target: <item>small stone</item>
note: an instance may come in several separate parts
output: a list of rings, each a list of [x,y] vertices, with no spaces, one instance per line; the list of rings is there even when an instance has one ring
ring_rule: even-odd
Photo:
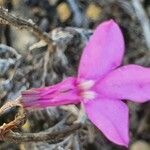
[[[4,0],[0,0],[0,6],[3,6],[4,4]]]
[[[144,141],[138,141],[136,142],[131,145],[131,146],[130,150],[150,150],[150,144],[149,144]]]
[[[28,119],[25,124],[22,126],[22,130],[26,132],[29,132],[30,130],[30,123]]]
[[[86,14],[86,16],[90,19],[94,21],[98,20],[100,16],[101,12],[101,7],[96,5],[96,4],[93,3],[91,4],[87,7]]]
[[[69,7],[66,3],[62,2],[64,3],[60,3],[57,7],[57,11],[59,18],[61,22],[65,22],[68,18],[69,20],[69,18],[71,15],[71,13]]]
[[[56,3],[59,1],[57,0],[48,0],[49,4],[53,6],[57,4]]]

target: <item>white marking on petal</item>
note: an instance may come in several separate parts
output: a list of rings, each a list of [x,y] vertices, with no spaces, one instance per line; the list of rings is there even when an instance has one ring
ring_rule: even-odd
[[[81,90],[87,90],[91,88],[95,83],[93,80],[89,80],[81,82],[78,86]]]
[[[96,97],[96,93],[93,91],[85,91],[81,93],[81,96],[85,99],[90,100],[95,98]]]

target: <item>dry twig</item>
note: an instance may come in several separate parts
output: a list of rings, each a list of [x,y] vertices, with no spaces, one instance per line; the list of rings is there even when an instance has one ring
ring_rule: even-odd
[[[35,34],[38,38],[44,40],[51,48],[52,46],[52,40],[47,33],[40,30],[38,26],[34,24],[32,20],[28,20],[28,21],[21,18],[15,16],[11,14],[5,9],[1,7],[0,8],[0,23],[3,24],[8,24],[16,27],[20,29],[27,29]]]
[[[22,104],[20,103],[21,97],[20,97],[14,101],[8,102],[0,108],[0,115],[2,114],[9,109],[13,107],[18,106],[20,107],[20,111],[19,112],[14,120],[6,124],[5,122],[0,128],[0,135],[1,135],[0,139],[5,141],[16,142],[14,143],[27,142],[39,142],[43,141],[46,142],[46,141],[52,144],[54,144],[60,142],[65,138],[71,134],[75,132],[74,131],[80,128],[82,126],[79,124],[74,124],[60,131],[51,132],[53,131],[49,129],[48,129],[42,132],[34,133],[21,133],[10,131],[12,130],[20,127],[25,123],[26,119],[26,115],[23,108]]]
[[[12,142],[20,143],[21,142],[41,142],[41,141],[45,142],[49,142],[50,144],[54,144],[60,142],[65,138],[71,134],[75,132],[74,131],[80,128],[82,126],[79,124],[74,124],[69,127],[67,127],[61,131],[53,132],[52,134],[52,132],[47,130],[42,132],[34,133],[22,133],[12,132],[12,131],[6,134],[4,138],[4,140]]]
[[[14,101],[8,102],[0,108],[0,115],[1,115],[7,111],[7,110],[13,108],[11,107],[16,107],[16,106],[20,108],[18,114],[16,115],[14,120],[6,124],[5,122],[1,127],[0,125],[0,139],[3,140],[6,134],[9,133],[10,130],[21,127],[25,122],[26,120],[26,115],[22,105],[21,105],[19,101],[20,101],[21,97],[20,97]]]

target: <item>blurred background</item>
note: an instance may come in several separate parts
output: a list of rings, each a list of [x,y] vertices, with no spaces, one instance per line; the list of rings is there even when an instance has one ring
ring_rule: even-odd
[[[0,0],[0,6],[6,8],[10,13],[20,17],[29,21],[33,21],[43,32],[47,32],[51,38],[55,47],[52,53],[47,53],[47,45],[37,37],[33,35],[31,31],[18,29],[12,26],[0,24],[0,106],[2,106],[5,102],[14,100],[16,98],[20,95],[21,91],[34,87],[48,86],[58,82],[68,76],[76,74],[77,68],[82,50],[92,33],[94,28],[99,24],[104,21],[112,18],[120,25],[125,39],[126,49],[123,64],[132,64],[132,63],[150,67],[150,0]],[[111,143],[89,122],[89,123],[62,142],[57,144],[50,144],[46,142],[20,144],[16,144],[7,142],[0,142],[0,150],[74,150],[124,150],[124,148]],[[127,102],[130,109],[130,133],[131,141],[129,149],[132,150],[150,150],[150,103],[138,104]],[[70,112],[60,107],[54,107],[32,112],[28,112],[28,119],[24,126],[19,130],[23,132],[38,132],[55,126],[65,118]],[[13,119],[16,113],[17,109],[13,109],[0,117],[0,125]],[[69,121],[76,118],[72,115],[67,121],[66,125],[69,125]],[[64,127],[61,123],[60,130]]]

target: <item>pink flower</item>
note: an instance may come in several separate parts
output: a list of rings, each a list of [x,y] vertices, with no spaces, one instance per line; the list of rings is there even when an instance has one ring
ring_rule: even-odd
[[[123,57],[124,51],[124,40],[120,29],[116,23],[112,20],[103,23],[97,27],[94,33],[91,37],[84,50],[81,58],[77,77],[70,77],[59,83],[55,85],[49,87],[33,89],[22,92],[23,99],[23,103],[26,108],[42,108],[50,106],[56,106],[61,105],[82,103],[84,106],[89,119],[97,126],[109,140],[117,144],[121,145],[128,146],[129,141],[128,130],[128,107],[122,100],[130,99],[135,102],[147,102],[150,98],[150,69],[136,65],[128,65],[120,67]]]

